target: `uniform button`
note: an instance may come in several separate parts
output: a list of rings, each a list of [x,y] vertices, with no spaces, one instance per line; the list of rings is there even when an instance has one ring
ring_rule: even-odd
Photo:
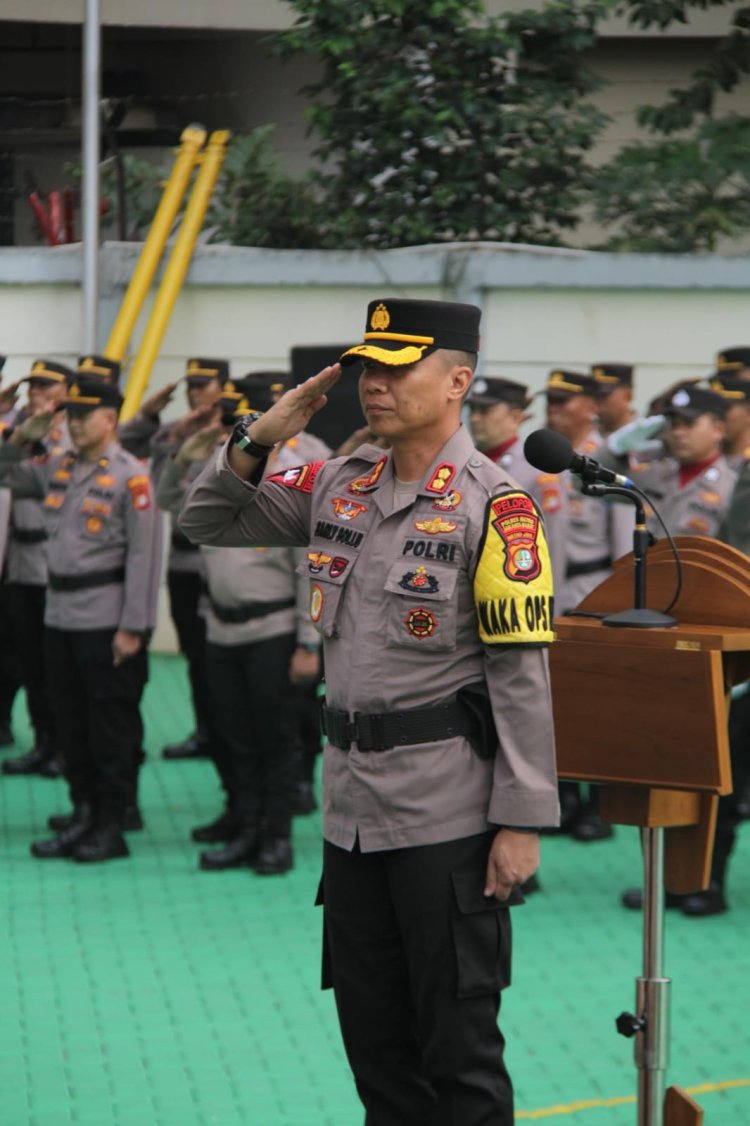
[[[470,467],[474,468],[478,468],[482,466],[483,462],[476,458],[472,458],[468,463]]]

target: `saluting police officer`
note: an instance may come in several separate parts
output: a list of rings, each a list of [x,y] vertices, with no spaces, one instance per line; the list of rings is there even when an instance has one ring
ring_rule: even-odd
[[[312,682],[319,676],[319,636],[308,615],[307,553],[287,547],[243,548],[203,547],[209,600],[206,608],[208,681],[214,718],[214,759],[227,796],[226,812],[215,822],[192,831],[194,839],[203,840],[220,835],[228,841],[225,847],[202,853],[199,866],[213,872],[250,864],[259,875],[281,874],[291,868],[293,861],[291,830],[298,768],[291,701],[294,685]],[[271,407],[270,385],[262,378],[251,376],[227,383],[221,392],[222,421],[189,438],[164,467],[157,490],[158,503],[167,510],[178,513],[187,488],[209,458],[215,457],[218,437],[222,444],[237,419],[260,415],[250,407]],[[296,465],[296,440],[291,439],[271,455],[276,472]]]
[[[333,985],[346,1050],[369,1122],[513,1125],[513,1097],[497,1021],[501,988],[509,982],[510,896],[539,866],[538,828],[558,820],[552,721],[545,647],[552,637],[551,570],[542,521],[530,496],[474,447],[460,417],[478,353],[480,309],[465,304],[387,298],[369,303],[364,343],[345,352],[342,362],[365,361],[358,389],[370,430],[389,441],[388,451],[364,444],[350,456],[299,466],[261,478],[263,463],[277,444],[302,430],[342,373],[337,363],[287,393],[265,415],[235,428],[233,439],[191,487],[180,522],[194,540],[221,546],[277,544],[309,546],[310,614],[323,636],[326,677],[324,776],[324,907],[327,985]]]
[[[180,650],[187,661],[195,728],[183,741],[163,747],[162,754],[168,760],[186,759],[211,756],[212,722],[206,664],[206,627],[202,604],[205,587],[205,574],[203,560],[199,551],[173,522],[167,566],[167,581],[171,615],[177,635]],[[187,360],[184,382],[189,411],[183,418],[167,423],[158,430],[151,442],[152,470],[154,481],[158,482],[167,458],[177,451],[186,438],[218,418],[220,396],[229,376],[229,362],[225,359],[193,357]]]
[[[566,487],[562,475],[546,473],[532,466],[525,458],[519,432],[533,399],[527,386],[503,377],[488,377],[474,378],[467,401],[471,432],[476,446],[491,460],[507,471],[516,482],[534,498],[543,513],[556,588],[561,589],[565,563],[566,519],[565,503]]]
[[[6,775],[37,774],[56,778],[60,773],[56,744],[54,719],[46,678],[44,654],[44,613],[48,576],[47,553],[47,523],[41,499],[34,497],[16,497],[12,503],[10,532],[6,566],[13,644],[35,739],[34,746],[26,754],[5,761],[1,768]],[[30,374],[22,382],[28,383],[28,401],[13,420],[16,427],[34,414],[43,411],[55,411],[53,425],[37,443],[37,456],[59,456],[68,448],[69,438],[61,406],[73,377],[72,369],[51,359],[38,359],[33,363]]]
[[[45,615],[49,684],[73,811],[70,821],[55,837],[32,844],[32,854],[40,859],[72,856],[80,862],[98,862],[129,855],[123,833],[143,731],[139,703],[147,677],[147,643],[155,622],[160,563],[160,518],[153,502],[150,476],[143,465],[116,441],[118,414],[123,400],[116,386],[101,379],[80,379],[72,385],[65,401],[72,450],[46,459],[25,459],[26,445],[42,438],[54,423],[54,412],[43,411],[28,418],[2,447],[0,467],[16,495],[42,497],[48,524],[50,569]]]
[[[717,537],[736,481],[736,473],[731,469],[722,453],[722,446],[725,436],[725,418],[727,399],[721,394],[693,383],[674,390],[663,411],[668,423],[663,435],[669,455],[655,461],[630,465],[630,476],[653,502],[672,535],[696,535]],[[665,534],[655,512],[647,512],[647,524],[653,535],[659,539]]]

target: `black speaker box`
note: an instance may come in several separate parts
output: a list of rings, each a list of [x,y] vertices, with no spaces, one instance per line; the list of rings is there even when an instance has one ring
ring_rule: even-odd
[[[325,407],[313,416],[306,429],[326,443],[334,451],[355,431],[366,424],[360,407],[358,385],[362,365],[358,362],[344,368],[341,378],[328,394],[329,401]],[[350,347],[350,343],[327,345],[302,345],[291,347],[290,362],[294,386],[338,360],[339,356]]]

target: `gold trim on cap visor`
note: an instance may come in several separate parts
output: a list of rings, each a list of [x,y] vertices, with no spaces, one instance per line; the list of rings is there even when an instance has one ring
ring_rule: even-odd
[[[62,373],[54,372],[39,365],[35,365],[31,372],[26,378],[28,380],[37,379],[37,378],[50,380],[56,382],[66,382],[66,378]]]
[[[613,376],[606,374],[602,368],[596,368],[593,372],[593,377],[597,382],[612,383],[616,383],[620,382],[620,378],[617,376]]]
[[[358,356],[378,361],[387,366],[405,365],[419,362],[423,357],[423,353],[428,345],[415,346],[394,350],[379,348],[370,344],[362,344],[353,347],[343,354],[342,359],[347,356]]]
[[[580,385],[569,383],[566,381],[561,373],[556,372],[551,375],[548,380],[547,389],[567,391],[573,393],[582,393],[583,389]]]
[[[103,376],[112,376],[113,372],[111,368],[107,367],[102,367],[94,363],[93,359],[89,358],[85,358],[78,366],[77,373],[89,374],[90,373]]]
[[[709,385],[711,390],[722,398],[736,400],[745,400],[746,397],[743,391],[733,391],[724,387],[719,380],[713,380]]]
[[[434,337],[420,336],[409,334],[378,332],[372,333],[365,333],[363,338],[365,341],[373,339],[403,341],[410,343],[417,344],[430,345],[434,343]]]

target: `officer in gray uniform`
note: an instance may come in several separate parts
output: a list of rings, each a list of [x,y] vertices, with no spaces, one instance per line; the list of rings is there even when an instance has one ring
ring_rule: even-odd
[[[119,424],[117,438],[123,448],[141,460],[145,460],[149,455],[151,441],[158,429],[159,423],[156,416],[142,409],[131,419]],[[75,371],[75,379],[83,378],[87,382],[100,380],[118,386],[121,374],[121,365],[119,361],[102,355],[89,354],[79,357]]]
[[[0,747],[11,746],[14,741],[11,720],[13,704],[19,685],[16,675],[8,595],[0,582]],[[0,393],[0,436],[12,426],[16,415],[17,387],[17,383],[6,386]],[[0,487],[0,575],[6,553],[10,523],[11,497],[7,489]],[[7,358],[0,354],[0,374]]]
[[[206,630],[203,604],[205,587],[205,574],[202,555],[173,522],[167,566],[167,582],[171,614],[181,651],[187,662],[195,726],[193,732],[180,742],[165,746],[161,752],[168,761],[211,756],[212,724],[206,666]],[[184,380],[190,413],[181,419],[165,424],[155,434],[151,443],[152,474],[157,484],[167,458],[176,452],[187,437],[218,417],[218,406],[223,387],[229,378],[229,363],[226,359],[204,358],[189,358],[187,362]]]
[[[26,445],[42,438],[54,421],[54,412],[42,412],[27,419],[0,448],[0,469],[16,495],[42,498],[48,525],[50,569],[45,614],[45,647],[56,727],[73,807],[71,822],[52,839],[34,843],[31,854],[41,859],[71,856],[82,862],[96,862],[129,855],[123,832],[127,807],[132,798],[136,756],[141,748],[143,731],[139,703],[147,677],[147,641],[155,624],[160,562],[160,522],[146,468],[116,442],[117,418],[122,399],[116,386],[100,379],[86,381],[82,378],[72,385],[65,401],[72,451],[44,459],[26,458]]]
[[[541,519],[532,500],[497,466],[475,449],[459,418],[478,352],[479,309],[462,304],[386,298],[370,302],[364,341],[341,358],[365,360],[359,393],[369,428],[389,442],[389,450],[363,445],[353,455],[261,476],[264,460],[277,443],[302,430],[342,373],[336,363],[283,396],[267,414],[239,423],[230,442],[194,483],[183,508],[181,526],[196,541],[221,546],[280,544],[309,548],[310,616],[323,636],[326,682],[324,774],[324,906],[327,985],[333,985],[346,1050],[368,1121],[513,1124],[513,1097],[497,1021],[501,988],[509,982],[509,904],[539,863],[538,827],[555,825],[558,816],[552,720],[545,646],[552,639],[551,568]]]
[[[516,482],[533,497],[544,516],[547,540],[551,556],[555,589],[561,589],[564,576],[566,532],[566,511],[564,501],[567,492],[563,477],[558,474],[546,473],[532,466],[525,458],[519,431],[532,400],[526,385],[500,377],[475,377],[467,401],[471,430],[475,445],[491,460],[507,471]]]
[[[736,474],[729,466],[721,451],[725,433],[726,398],[709,389],[691,383],[675,390],[663,410],[669,422],[664,441],[672,454],[656,461],[631,465],[630,476],[653,502],[672,535],[696,535],[717,537],[736,481]],[[647,512],[647,524],[653,535],[659,539],[666,534],[652,509]]]
[[[613,503],[608,499],[591,497],[582,493],[579,479],[567,471],[559,476],[564,490],[565,554],[564,575],[558,580],[557,613],[569,613],[597,586],[611,574],[614,560],[633,549],[634,515],[629,505]],[[596,425],[600,385],[591,375],[555,368],[549,375],[545,391],[547,403],[547,426],[567,437],[575,451],[583,456],[597,458],[603,441]],[[585,844],[612,837],[612,827],[603,822],[598,811],[598,789],[591,786],[587,800],[579,783],[564,780],[560,784],[561,828]]]
[[[720,350],[716,356],[716,367],[719,372],[746,380],[750,380],[750,346],[737,346]]]
[[[14,648],[35,739],[34,746],[26,754],[4,761],[2,768],[4,774],[37,774],[56,778],[60,773],[56,747],[53,713],[46,680],[44,653],[44,616],[46,589],[48,579],[46,519],[41,499],[29,497],[17,497],[12,504],[10,534],[6,563],[6,576]],[[28,404],[16,414],[15,426],[19,426],[33,413],[44,410],[55,411],[67,394],[68,384],[73,381],[73,372],[66,365],[47,359],[37,359],[25,380],[28,384]],[[39,441],[35,452],[39,456],[58,456],[67,450],[69,441],[64,415],[61,411],[56,414],[52,428]]]
[[[307,553],[300,547],[237,548],[203,547],[209,598],[206,613],[209,692],[215,721],[213,758],[226,793],[226,811],[217,821],[193,832],[194,840],[221,832],[229,844],[201,855],[200,867],[211,872],[250,864],[260,875],[280,874],[292,867],[291,821],[297,782],[297,765],[290,703],[293,682],[307,683],[318,678],[320,639],[308,613]],[[189,438],[163,468],[156,496],[162,508],[178,513],[189,482],[193,480],[206,462],[205,449],[208,444],[214,457],[216,450],[216,426]],[[226,384],[221,398],[223,431],[221,445],[238,419],[250,414],[250,403],[271,406],[268,383],[250,378]],[[297,465],[295,438],[275,450],[270,461],[277,472]]]
[[[728,465],[737,474],[750,457],[750,380],[718,371],[708,379],[708,387],[725,401],[725,435],[723,443],[723,452]]]

